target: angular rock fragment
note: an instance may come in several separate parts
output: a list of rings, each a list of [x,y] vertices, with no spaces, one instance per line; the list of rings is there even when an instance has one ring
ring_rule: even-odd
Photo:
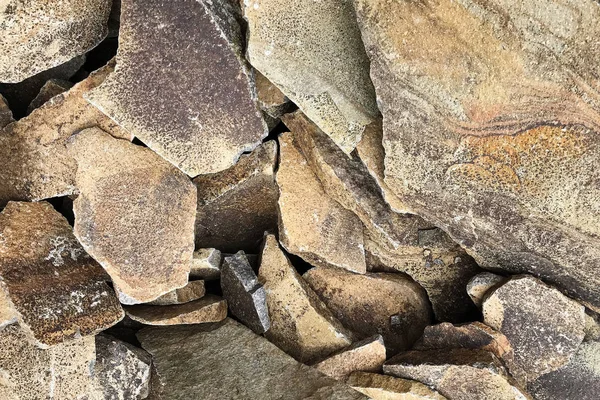
[[[200,280],[195,281],[190,281],[186,286],[169,292],[148,303],[150,305],[169,305],[182,304],[199,299],[205,295],[205,288],[204,281]]]
[[[9,202],[0,215],[0,276],[3,286],[23,328],[32,335],[38,347],[46,347],[83,336],[95,334],[115,324],[123,318],[124,313],[113,291],[105,282],[108,278],[100,266],[86,253],[73,234],[71,225],[47,202],[31,203]]]
[[[266,292],[269,317],[271,324],[270,328],[266,333],[266,337],[287,353],[302,362],[308,362],[323,358],[334,352],[350,345],[353,340],[353,334],[344,328],[331,312],[296,271],[286,256],[279,247],[277,240],[274,235],[267,235],[264,244],[258,278]]]
[[[585,319],[585,334],[584,341],[600,341],[600,327],[599,316],[596,314],[591,312],[589,313],[586,312]]]
[[[370,372],[381,372],[382,366],[386,359],[386,350],[384,345],[383,338],[379,335],[377,335],[355,343],[349,347],[340,351],[313,365],[314,368],[326,375],[338,380],[345,380],[351,373],[359,371]]]
[[[374,400],[444,400],[447,398],[432,390],[425,385],[419,382],[390,376],[370,373],[358,372],[352,374],[346,382],[350,386]]]
[[[365,126],[378,116],[373,87],[369,77],[369,63],[362,44],[351,1],[328,0],[308,3],[301,0],[258,0],[244,2],[244,13],[249,29],[247,56],[251,64],[272,82],[347,153],[351,152],[359,141]]]
[[[263,112],[263,115],[270,129],[276,126],[282,116],[291,109],[293,105],[289,99],[282,93],[280,89],[271,82],[263,75],[258,71],[254,69],[255,83],[256,87],[258,104]]]
[[[211,248],[207,249],[200,249],[194,252],[193,255],[189,277],[192,278],[207,280],[214,280],[219,279],[220,275],[221,257],[221,251]]]
[[[116,139],[97,128],[89,128],[73,137],[69,146],[69,153],[77,162],[77,184],[80,194],[74,203],[75,221],[74,232],[84,247],[110,274],[123,304],[132,304],[151,301],[168,292],[187,285],[194,246],[193,238],[196,203],[196,190],[190,179],[150,150],[125,141]]]
[[[137,305],[125,307],[128,316],[132,319],[147,325],[170,325],[193,324],[213,322],[219,322],[227,317],[227,302],[219,297],[212,295],[205,295],[203,298],[182,304],[161,306],[149,305]]]
[[[479,307],[481,307],[486,293],[490,292],[495,287],[500,285],[506,281],[506,278],[502,276],[488,272],[482,272],[471,279],[467,285],[467,292],[469,296],[475,304]]]
[[[386,346],[392,354],[410,347],[421,335],[424,328],[431,322],[431,310],[425,291],[417,284],[404,275],[395,273],[372,273],[361,275],[334,268],[321,267],[312,269],[303,275],[304,279],[339,320],[352,331],[364,337],[378,334],[382,335]]]
[[[95,337],[96,353],[96,361],[94,365],[94,376],[99,390],[103,395],[102,399],[121,400],[131,400],[144,399],[148,397],[151,365],[151,356],[146,352],[129,344],[113,338],[107,335],[102,334]]]
[[[280,149],[280,163],[276,178],[279,189],[279,197],[278,202],[280,223],[279,230],[282,245],[291,253],[296,254],[312,264],[322,266],[329,265],[361,273],[366,271],[363,243],[363,226],[356,215],[343,207],[326,194],[318,179],[307,164],[305,159],[295,145],[295,140],[289,132],[279,137]]]
[[[0,6],[0,24],[3,28],[4,39],[0,44],[0,82],[16,83],[45,70],[52,68],[88,51],[102,41],[107,33],[107,22],[111,7],[111,1],[103,0],[68,0],[59,2],[13,0],[15,1],[5,2]]]
[[[268,133],[256,104],[248,71],[236,55],[232,39],[219,23],[222,19],[216,14],[223,2],[195,1],[180,0],[168,2],[156,0],[141,2],[134,0],[122,0],[118,58],[118,69],[99,87],[85,96],[95,105],[163,157],[191,176],[221,171],[233,165],[241,154],[256,147]],[[153,107],[147,106],[150,98]]]
[[[244,252],[240,251],[234,255],[225,258],[221,270],[221,286],[223,294],[233,315],[256,333],[261,334],[269,330],[270,324],[265,288],[259,282]]]
[[[10,300],[4,291],[0,287],[0,329],[7,325],[9,325],[17,321],[17,314],[10,302]]]
[[[565,365],[576,352],[584,337],[585,318],[584,307],[565,296],[557,290],[530,276],[519,276],[511,279],[487,296],[483,304],[484,322],[505,335],[514,351],[514,362],[508,365],[511,375],[521,382],[530,382],[545,374],[556,370]]]
[[[34,110],[38,108],[42,105],[48,101],[53,97],[58,95],[70,89],[73,85],[71,82],[62,80],[55,79],[51,79],[44,84],[40,90],[37,96],[32,100],[27,109],[27,113],[30,114]]]
[[[251,154],[242,156],[236,164],[228,169],[217,173],[202,175],[194,179],[194,183],[198,189],[198,203],[196,219],[196,246],[204,248],[217,248],[223,251],[235,252],[241,249],[248,251],[254,250],[259,246],[265,231],[275,230],[277,226],[277,199],[278,193],[274,175],[274,171],[277,158],[277,145],[275,141],[268,141],[254,150]]]
[[[0,94],[0,129],[2,129],[7,125],[13,122],[14,122],[13,115],[11,110],[5,98]]]

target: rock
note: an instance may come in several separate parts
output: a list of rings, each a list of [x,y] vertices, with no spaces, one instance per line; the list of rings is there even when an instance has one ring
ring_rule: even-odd
[[[55,79],[51,79],[46,82],[42,87],[39,92],[37,96],[32,100],[27,109],[27,114],[29,114],[34,110],[38,108],[45,103],[51,99],[51,98],[69,90],[73,85],[72,83],[68,81]]]
[[[256,90],[258,103],[262,111],[266,121],[270,129],[276,126],[280,117],[290,110],[293,106],[292,102],[282,93],[280,89],[271,82],[263,75],[259,71],[254,70]]]
[[[371,399],[376,400],[445,400],[446,398],[419,382],[390,376],[360,372],[354,372],[349,378],[346,383],[358,391],[366,395]]]
[[[147,1],[142,5],[132,0],[122,0],[118,59],[118,68],[100,87],[87,94],[87,99],[141,140],[153,150],[191,176],[221,171],[233,165],[242,153],[257,147],[268,132],[254,99],[253,82],[245,65],[240,62],[230,35],[222,29],[226,24],[219,24],[222,14],[216,15],[224,1],[187,1],[165,2],[157,0]]]
[[[200,280],[195,281],[190,281],[186,286],[169,292],[148,303],[151,305],[169,305],[182,304],[202,298],[205,294],[205,288],[204,281]]]
[[[144,399],[148,396],[151,364],[151,356],[143,350],[109,336],[102,334],[95,337],[96,353],[96,362],[94,366],[94,376],[104,399],[119,400],[131,400]]]
[[[69,153],[77,162],[77,187],[81,193],[74,203],[75,221],[74,232],[84,247],[110,274],[123,304],[132,304],[151,301],[168,292],[187,285],[194,246],[194,222],[196,206],[196,189],[185,175],[150,150],[125,141],[116,139],[97,128],[89,128],[73,137],[69,146]]]
[[[600,82],[596,60],[600,50],[598,42],[586,39],[600,35],[600,9],[596,0],[579,1],[575,9],[555,0],[536,0],[531,2],[495,1],[478,4],[445,0],[436,3],[390,2],[386,0],[355,0],[356,12],[368,55],[379,106],[384,118],[385,181],[409,210],[447,232],[485,269],[534,274],[600,312],[600,210],[599,169],[593,166],[600,164],[600,112],[597,89]]]
[[[248,23],[248,43],[247,56],[250,63],[272,82],[347,153],[351,152],[359,141],[365,126],[378,116],[373,87],[369,77],[369,64],[360,36],[351,1],[328,0],[308,3],[301,0],[259,0],[244,2],[244,15]]]
[[[211,249],[199,249],[193,253],[192,263],[189,276],[191,278],[207,280],[214,280],[219,279],[220,275],[221,258],[221,252],[218,250],[210,248]]]
[[[473,277],[468,283],[467,286],[467,292],[469,296],[476,305],[481,308],[483,301],[485,297],[486,293],[491,292],[492,289],[500,285],[506,281],[505,277],[488,272],[483,272]]]
[[[84,250],[75,237],[66,219],[45,202],[31,203],[9,202],[0,215],[0,277],[7,295],[23,329],[31,335],[37,345],[44,348],[83,336],[94,335],[120,321],[125,315],[113,291],[105,282],[108,278],[100,266]]]
[[[248,251],[254,250],[259,246],[265,231],[275,230],[277,226],[277,187],[275,183],[274,172],[277,159],[277,145],[275,141],[269,141],[254,150],[251,154],[241,156],[237,164],[220,173],[201,175],[194,179],[194,183],[198,189],[198,202],[196,222],[196,246],[206,248],[214,247],[226,252],[236,252],[241,249]]]
[[[491,353],[483,350],[457,349],[443,350],[439,349],[426,351],[411,351],[400,354],[388,361],[383,367],[385,373],[407,379],[417,380],[430,387],[449,399],[472,400],[488,399],[501,400],[525,400],[530,399],[528,394],[512,383],[501,362]]]
[[[384,345],[383,338],[379,335],[374,336],[355,343],[349,347],[340,351],[313,365],[319,371],[326,375],[338,380],[345,380],[351,373],[359,371],[372,372],[377,372],[381,371],[382,366],[386,359],[386,350]]]
[[[323,375],[314,369],[299,363],[262,337],[257,335],[233,320],[227,319],[223,323],[202,325],[156,328],[145,328],[138,333],[138,337],[143,347],[152,354],[153,360],[161,385],[157,385],[160,398],[164,400],[196,398],[201,399],[250,399],[273,398],[284,400],[304,399],[325,400],[358,400],[367,398],[343,384]]]
[[[262,284],[260,284],[244,252],[240,251],[234,255],[225,258],[222,266],[221,277],[221,285],[223,296],[227,301],[230,310],[232,314],[248,327],[258,334],[262,334],[268,331],[270,327],[269,313],[267,307],[266,292]]]
[[[107,36],[107,23],[112,1],[102,0],[69,0],[57,3],[51,3],[41,0],[28,1],[15,0],[2,4],[0,11],[0,23],[3,27],[5,40],[0,44],[0,82],[16,83],[45,70],[52,68],[88,51],[101,42]]]
[[[279,188],[278,208],[280,221],[279,228],[279,236],[282,244],[286,250],[301,257],[313,265],[324,266],[329,265],[361,273],[366,271],[363,242],[363,225],[355,214],[344,208],[326,194],[318,179],[308,165],[305,159],[295,145],[295,140],[289,132],[280,136],[280,162],[276,177]]]
[[[392,354],[410,347],[421,335],[424,328],[431,322],[431,310],[425,291],[417,284],[404,275],[395,273],[370,273],[361,275],[334,268],[320,267],[311,269],[303,275],[304,279],[339,320],[345,326],[363,337],[381,333],[388,349]]]
[[[94,73],[68,91],[55,97],[23,119],[7,126],[0,134],[0,157],[3,161],[3,166],[0,170],[0,206],[11,200],[19,200],[36,201],[49,198],[70,195],[76,192],[75,182],[76,162],[67,152],[65,145],[70,136],[90,126],[96,126],[116,137],[131,140],[131,135],[119,128],[116,124],[81,97],[83,93],[100,84],[112,70],[114,64],[110,64]]]
[[[0,94],[0,129],[2,129],[7,125],[13,122],[14,122],[13,115],[11,110],[5,98]]]
[[[596,314],[591,312],[587,313],[586,311],[585,320],[585,335],[584,340],[585,342],[590,341],[600,341],[600,327],[599,316]]]
[[[484,322],[505,335],[514,351],[514,362],[508,365],[511,375],[523,383],[532,381],[545,374],[556,370],[567,363],[577,350],[584,337],[585,318],[584,307],[565,296],[557,290],[530,276],[519,276],[511,279],[487,296],[483,304]]]
[[[258,277],[266,292],[268,313],[271,324],[270,328],[266,333],[266,337],[280,348],[301,362],[309,362],[324,358],[334,352],[350,345],[354,339],[353,334],[344,328],[331,312],[296,271],[280,248],[274,235],[266,235]]]
[[[218,322],[227,317],[227,304],[225,300],[213,295],[206,295],[200,299],[182,304],[161,306],[149,305],[137,305],[124,307],[128,316],[132,319],[147,325],[155,325],[159,326],[168,325],[195,324],[213,322]]]
[[[10,300],[4,291],[0,287],[0,329],[17,321],[17,314],[10,302]]]

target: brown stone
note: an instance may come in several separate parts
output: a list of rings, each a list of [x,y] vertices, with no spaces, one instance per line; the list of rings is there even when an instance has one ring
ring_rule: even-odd
[[[508,365],[511,374],[522,383],[533,381],[542,375],[556,370],[565,365],[576,352],[584,337],[585,318],[584,307],[565,296],[557,290],[530,276],[519,276],[511,279],[487,296],[483,304],[484,322],[505,335],[514,351],[514,361]]]
[[[282,244],[289,252],[297,255],[314,265],[324,266],[329,265],[361,273],[366,271],[363,243],[363,226],[356,215],[343,207],[326,194],[317,177],[311,170],[303,156],[295,145],[295,140],[289,132],[279,137],[280,149],[280,163],[276,178],[279,189],[278,205],[280,222],[279,227],[279,234]]]
[[[205,294],[205,288],[204,281],[200,280],[195,281],[190,281],[186,286],[169,292],[148,303],[151,305],[169,305],[182,304],[202,298]]]
[[[188,280],[194,246],[193,238],[196,203],[196,190],[189,178],[150,150],[125,141],[116,139],[97,128],[89,128],[73,137],[69,147],[69,154],[77,160],[77,186],[81,195],[74,201],[75,223],[74,232],[84,247],[110,274],[123,304],[132,304],[151,301],[172,290],[185,286]]]
[[[336,351],[346,347],[352,343],[353,334],[343,327],[331,312],[296,271],[286,256],[279,247],[277,240],[274,235],[267,235],[265,240],[258,277],[266,292],[269,317],[271,324],[270,328],[266,333],[266,337],[280,348],[301,362],[309,362],[321,359]]]
[[[258,104],[263,112],[265,119],[270,129],[276,126],[279,121],[279,118],[292,108],[292,103],[281,91],[278,87],[271,82],[257,70],[253,70],[255,78]]]
[[[380,372],[386,359],[386,351],[383,339],[379,334],[375,336],[359,341],[344,349],[313,365],[314,368],[326,375],[338,380],[345,380],[351,373],[359,371],[370,372]]]
[[[444,400],[447,398],[432,390],[425,385],[419,382],[390,376],[370,373],[358,372],[354,372],[349,378],[346,383],[358,391],[366,395],[371,399],[376,400]]]
[[[149,305],[137,305],[124,307],[128,316],[132,319],[147,325],[155,325],[159,326],[166,325],[196,324],[201,323],[218,322],[227,317],[227,304],[225,300],[213,295],[205,295],[203,298],[182,304],[161,306]]]
[[[34,110],[38,108],[52,98],[68,90],[73,87],[73,83],[63,80],[55,79],[51,79],[46,82],[42,87],[39,92],[37,96],[32,100],[27,109],[27,113],[30,114]]]
[[[33,338],[38,346],[46,347],[83,336],[94,335],[123,319],[124,313],[113,291],[105,282],[108,278],[100,266],[86,253],[73,234],[72,228],[65,219],[47,202],[31,203],[9,202],[0,215],[0,275],[5,290],[22,326]]]
[[[192,263],[189,276],[191,278],[207,280],[214,280],[219,279],[220,275],[221,257],[221,251],[211,248],[207,249],[199,249],[193,253]]]
[[[277,142],[268,141],[254,150],[251,154],[241,156],[237,164],[224,171],[212,174],[201,175],[194,179],[194,183],[198,189],[198,203],[196,221],[196,246],[204,248],[217,248],[222,251],[233,252],[240,250],[253,251],[259,246],[265,231],[275,230],[277,226],[277,187],[275,183],[274,171],[277,158]]]
[[[600,341],[600,316],[592,312],[587,312],[586,309],[585,322],[585,334],[584,341]]]
[[[363,337],[379,334],[383,336],[386,346],[392,354],[410,347],[421,335],[424,328],[431,322],[431,309],[425,291],[417,284],[405,275],[396,273],[370,273],[362,275],[334,268],[321,267],[310,270],[302,276],[325,304],[342,323],[342,324]]]
[[[476,305],[481,308],[484,298],[487,293],[491,293],[492,289],[500,285],[506,281],[505,277],[488,272],[483,272],[473,277],[467,284],[467,292],[469,296]]]
[[[118,58],[118,69],[99,87],[85,96],[95,105],[156,152],[190,176],[221,171],[233,165],[241,154],[256,147],[268,133],[254,99],[255,95],[249,71],[237,56],[231,30],[224,31],[221,13],[217,14],[223,1],[192,1],[180,0],[168,2],[156,0],[144,1],[122,0]]]
[[[9,325],[17,321],[17,314],[12,305],[9,298],[5,292],[1,287],[0,289],[0,329],[7,325]]]
[[[13,115],[11,110],[5,98],[0,94],[0,129],[2,129],[7,125],[13,122],[14,122]]]

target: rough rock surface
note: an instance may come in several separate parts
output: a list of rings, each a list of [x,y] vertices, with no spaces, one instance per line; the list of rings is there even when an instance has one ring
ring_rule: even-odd
[[[392,354],[410,347],[421,335],[424,328],[431,322],[431,309],[425,291],[417,284],[405,275],[396,273],[372,273],[361,275],[334,268],[321,267],[312,269],[303,275],[304,279],[333,313],[347,328],[364,337],[379,334],[383,336],[386,346]]]
[[[600,341],[600,316],[592,312],[589,312],[589,315],[586,311],[585,320],[585,334],[584,341]]]
[[[346,330],[293,267],[289,260],[279,247],[277,240],[272,234],[265,237],[258,277],[266,292],[267,298],[267,304],[271,326],[265,335],[269,340],[301,362],[309,362],[324,358],[334,352],[350,345],[353,339],[352,333]]]
[[[52,68],[88,51],[102,41],[107,34],[107,22],[111,7],[111,0],[69,0],[58,2],[49,2],[45,0],[9,0],[0,4],[0,25],[3,29],[3,40],[0,44],[0,82],[16,83],[45,70]]]
[[[186,176],[150,150],[125,141],[116,139],[96,128],[89,128],[72,138],[68,153],[77,160],[77,186],[81,195],[74,201],[75,223],[74,232],[84,247],[110,274],[123,304],[132,304],[151,301],[163,294],[187,284],[194,247],[194,221],[196,205],[196,189]]]
[[[7,125],[14,121],[12,112],[5,98],[0,94],[0,129],[2,129]]]
[[[269,129],[273,129],[279,121],[280,117],[290,110],[293,106],[292,102],[282,93],[280,89],[271,82],[257,70],[253,70],[254,73],[258,104],[263,112],[264,119],[269,127]]]
[[[471,279],[467,285],[467,293],[474,303],[479,307],[481,307],[486,294],[491,292],[492,289],[500,285],[506,281],[506,277],[489,272],[482,272]]]
[[[10,302],[10,300],[4,291],[0,287],[0,329],[7,325],[11,324],[17,321],[17,314]]]
[[[390,376],[370,373],[358,372],[352,374],[346,382],[349,385],[374,400],[444,400],[447,398],[432,390],[425,385],[419,382]]]
[[[220,251],[212,248],[207,249],[200,249],[194,252],[189,277],[198,279],[211,280],[219,279],[220,275],[220,269],[222,256]]]
[[[344,208],[326,194],[317,177],[310,168],[306,160],[295,145],[295,140],[289,132],[279,137],[280,149],[280,164],[276,176],[279,193],[278,205],[279,209],[279,233],[282,244],[289,252],[297,255],[314,265],[324,266],[329,265],[361,273],[366,271],[363,242],[363,227],[358,217],[350,211]]]
[[[277,158],[277,142],[268,141],[254,150],[251,154],[241,156],[237,164],[224,171],[212,174],[200,175],[193,181],[198,190],[198,203],[196,219],[196,246],[204,248],[217,248],[222,251],[233,252],[240,250],[253,251],[259,246],[265,231],[272,231],[277,229],[277,202],[278,190],[275,182],[274,171]]]
[[[240,61],[210,8],[214,2],[183,0],[167,2],[159,0],[142,1],[136,0],[122,0],[117,70],[98,88],[90,92],[86,97],[95,105],[159,154],[190,176],[221,171],[233,165],[242,152],[251,150],[259,145],[267,130],[254,99],[254,95],[247,69]]]
[[[222,267],[221,278],[220,282],[223,296],[227,301],[229,309],[233,315],[248,327],[258,334],[262,334],[269,330],[270,326],[269,314],[267,307],[266,292],[263,286],[259,281],[244,252],[240,251],[234,255],[225,257]]]
[[[251,64],[273,83],[304,112],[348,154],[354,149],[364,129],[378,114],[373,87],[369,77],[369,66],[350,0],[329,0],[308,2],[301,0],[254,0],[244,2],[244,13],[249,29],[247,57]]]
[[[347,348],[340,351],[313,365],[314,368],[326,375],[338,380],[345,380],[351,373],[359,371],[370,372],[380,372],[386,359],[386,351],[383,339],[380,334],[353,344]]]
[[[74,85],[71,82],[62,80],[55,79],[51,79],[46,82],[42,87],[39,92],[37,96],[32,100],[27,109],[27,113],[30,114],[34,110],[38,108],[52,98],[70,89]]]
[[[73,234],[72,228],[65,219],[47,202],[31,203],[9,202],[0,215],[0,276],[3,287],[18,316],[19,323],[33,338],[38,346],[46,347],[83,336],[95,334],[115,324],[123,318],[124,313],[113,291],[105,282],[108,278],[100,266],[86,253]]]
[[[155,325],[159,326],[166,325],[195,324],[213,322],[219,322],[227,317],[227,302],[219,297],[212,295],[206,295],[198,300],[182,304],[161,306],[149,305],[137,305],[125,307],[128,316],[132,319],[147,325]]]
[[[194,326],[147,328],[140,331],[138,337],[143,347],[152,354],[160,384],[158,390],[162,400],[197,398],[208,399],[260,399],[266,396],[283,400],[307,399],[322,400],[366,400],[365,396],[305,365],[299,363],[262,337],[234,321],[229,319],[222,323]],[[186,342],[188,346],[181,347],[182,340]]]
[[[375,0],[354,0],[363,40],[371,61],[371,73],[384,119],[385,175],[386,183],[409,209],[449,233],[457,242],[466,247],[480,265],[486,268],[501,268],[513,273],[529,272],[555,285],[600,311],[600,192],[598,188],[600,153],[600,102],[597,88],[600,83],[597,59],[600,49],[600,42],[586,39],[600,35],[600,8],[595,0],[571,2],[539,0],[526,2],[497,0],[485,2],[443,0],[422,2]]]
[[[169,305],[182,304],[199,299],[205,295],[205,288],[204,281],[200,280],[189,282],[186,286],[169,292],[148,303],[151,305]]]
[[[511,374],[522,383],[533,381],[542,375],[556,370],[567,363],[577,350],[584,337],[585,318],[584,307],[565,296],[557,290],[530,276],[522,276],[513,278],[488,295],[483,304],[484,322],[505,335],[514,351],[514,362],[508,365]]]

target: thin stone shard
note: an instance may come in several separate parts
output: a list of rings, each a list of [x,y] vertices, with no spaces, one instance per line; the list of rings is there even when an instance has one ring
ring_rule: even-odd
[[[202,298],[205,294],[205,286],[204,281],[200,280],[195,281],[190,281],[187,285],[164,294],[153,301],[146,303],[150,305],[169,305],[182,304]]]
[[[200,299],[182,304],[161,306],[149,305],[142,305],[126,306],[125,310],[128,316],[132,319],[147,325],[155,325],[159,326],[166,325],[196,324],[200,323],[219,322],[227,317],[227,302],[219,297],[212,295],[206,295]]]
[[[373,400],[444,400],[447,398],[432,390],[422,383],[415,381],[391,376],[360,372],[354,372],[349,378],[346,383],[358,391],[368,396]]]
[[[70,89],[74,85],[71,82],[63,80],[55,79],[51,79],[46,82],[42,87],[40,91],[36,97],[32,100],[27,109],[27,114],[30,114],[34,110],[38,108],[52,98]]]

